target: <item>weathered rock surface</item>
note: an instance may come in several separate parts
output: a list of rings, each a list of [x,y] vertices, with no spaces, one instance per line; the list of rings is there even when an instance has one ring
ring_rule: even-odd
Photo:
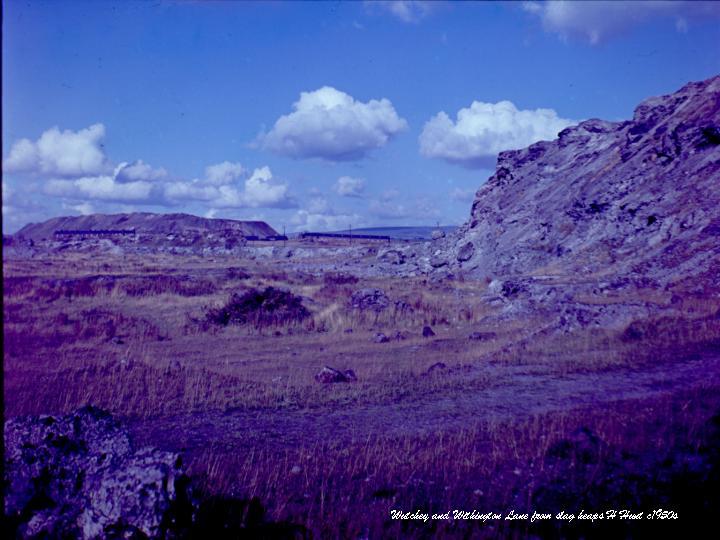
[[[353,382],[357,381],[357,377],[353,370],[345,370],[344,372],[328,366],[324,366],[315,376],[315,381],[322,383],[330,383]]]
[[[108,414],[96,408],[86,407],[73,414],[60,417],[45,416],[11,419],[5,423],[5,514],[20,537],[52,537],[102,538],[118,533],[159,537],[165,527],[170,509],[184,483],[178,455],[149,448],[134,450],[127,432]]]
[[[363,311],[368,310],[378,312],[382,311],[390,305],[390,301],[384,291],[380,289],[365,288],[355,291],[352,295],[350,301],[351,307]]]
[[[524,149],[500,153],[495,174],[478,190],[469,220],[458,232],[444,240],[443,256],[434,252],[431,265],[437,268],[444,262],[477,277],[514,276],[551,269],[568,274],[591,276],[599,271],[611,275],[643,275],[664,284],[680,276],[687,277],[712,269],[720,270],[720,76],[687,85],[674,94],[647,99],[637,107],[633,119],[622,123],[591,119],[562,131],[556,140],[539,142]]]
[[[257,498],[248,500],[217,496],[201,496],[193,492],[190,479],[184,474],[178,454],[149,448],[134,449],[126,429],[106,412],[93,407],[85,407],[70,415],[22,417],[7,420],[4,427],[5,447],[3,480],[4,504],[4,533],[9,538],[73,538],[91,539],[124,538],[140,539],[147,538],[177,539],[188,538],[308,538],[303,527],[284,522],[272,522],[266,519],[264,508]],[[351,369],[342,374],[346,381],[357,380]]]
[[[404,264],[406,260],[406,256],[401,250],[395,249],[387,249],[379,252],[377,256],[377,261],[385,263],[399,265]]]

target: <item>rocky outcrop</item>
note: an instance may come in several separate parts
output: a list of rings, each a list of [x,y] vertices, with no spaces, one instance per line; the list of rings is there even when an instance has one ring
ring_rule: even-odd
[[[122,538],[157,538],[170,539],[195,538],[307,538],[303,527],[283,522],[272,522],[266,519],[264,508],[258,499],[245,500],[214,495],[202,496],[192,490],[190,478],[184,474],[179,454],[148,448],[135,449],[126,429],[108,413],[93,407],[86,407],[64,416],[34,416],[8,419],[4,427],[5,452],[3,477],[4,507],[4,533],[9,538],[72,538],[91,539]],[[351,369],[342,374],[347,381],[357,380]]]
[[[73,414],[60,417],[45,416],[11,419],[5,423],[5,515],[20,537],[51,537],[102,538],[113,535],[158,537],[168,527],[172,504],[180,497],[188,497],[184,491],[187,485],[178,455],[149,448],[134,450],[126,430],[108,414],[96,408],[86,407]]]
[[[506,277],[547,272],[589,276],[601,272],[606,275],[643,275],[663,284],[679,276],[688,277],[714,268],[720,270],[720,76],[687,85],[674,94],[649,99],[638,105],[632,120],[618,123],[592,119],[561,131],[557,140],[539,142],[521,150],[500,153],[495,173],[477,192],[469,221],[455,234],[446,238],[442,255],[435,254],[431,265],[437,268],[445,264],[475,277]]]

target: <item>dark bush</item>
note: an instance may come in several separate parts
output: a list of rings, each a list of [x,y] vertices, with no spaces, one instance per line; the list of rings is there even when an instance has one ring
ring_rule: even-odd
[[[360,280],[354,276],[349,274],[335,273],[326,273],[323,278],[325,285],[334,285],[355,284]]]
[[[279,325],[298,324],[308,317],[310,313],[302,303],[302,298],[287,291],[269,287],[262,291],[252,289],[242,294],[234,293],[225,306],[208,310],[206,317],[210,323],[226,326],[230,324],[251,325],[257,328]]]

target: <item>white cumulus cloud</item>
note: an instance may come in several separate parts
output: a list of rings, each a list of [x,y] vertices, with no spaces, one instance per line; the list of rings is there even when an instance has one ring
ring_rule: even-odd
[[[103,124],[98,123],[78,131],[67,130],[61,131],[57,126],[46,130],[35,142],[28,139],[22,139],[14,143],[10,150],[8,157],[3,161],[3,170],[8,173],[28,173],[49,176],[71,177],[97,174],[106,172],[109,166],[101,146],[101,141],[105,134],[105,128]]]
[[[366,103],[357,101],[351,96],[332,87],[326,86],[311,92],[302,92],[299,100],[293,104],[294,111],[278,119],[270,132],[261,137],[262,146],[276,153],[295,158],[319,158],[331,161],[344,161],[360,159],[372,150],[383,146],[393,137],[407,127],[407,122],[399,117],[392,104],[388,99],[372,100]]]
[[[713,17],[720,17],[720,2],[688,1],[665,1],[661,0],[643,1],[605,1],[591,0],[579,2],[551,0],[544,2],[525,2],[523,6],[524,10],[539,17],[545,29],[566,38],[579,38],[594,45],[633,27],[654,19],[667,18],[674,19],[677,31],[685,33],[688,29],[688,20],[698,21]]]
[[[468,167],[494,167],[494,161],[497,154],[502,151],[522,148],[541,140],[553,140],[562,129],[576,122],[562,118],[552,109],[520,110],[510,101],[503,101],[496,103],[489,103],[474,101],[469,108],[459,109],[455,122],[444,112],[440,112],[426,123],[419,139],[421,154],[426,157],[441,159]]]
[[[440,4],[425,0],[374,0],[364,3],[368,9],[373,9],[378,8],[392,15],[403,22],[408,23],[416,23],[431,13],[431,11]]]
[[[346,197],[360,197],[365,189],[366,183],[364,179],[347,176],[341,176],[333,186],[333,189],[338,195]]]
[[[274,178],[269,167],[256,168],[250,176],[243,182],[232,173],[231,183],[218,183],[218,176],[213,171],[219,171],[211,166],[206,169],[206,173],[210,171],[209,178],[202,180],[181,181],[169,182],[165,184],[164,193],[166,200],[175,202],[185,200],[205,202],[214,208],[225,208],[264,207],[287,208],[297,206],[288,193],[289,185]],[[226,177],[222,182],[228,182]]]
[[[314,212],[310,209],[299,209],[291,219],[291,223],[296,231],[310,231],[315,232],[344,230],[351,226],[355,228],[364,226],[365,222],[361,216],[357,214],[335,213],[331,211],[321,212]]]
[[[86,176],[74,179],[52,179],[46,182],[44,188],[45,193],[49,195],[77,199],[83,199],[107,201],[135,202],[137,203],[150,202],[153,197],[154,184],[145,180],[121,182],[117,180],[117,174],[122,169],[119,165],[111,175]]]
[[[206,167],[205,172],[205,177],[208,183],[215,185],[221,185],[231,183],[245,174],[246,172],[245,168],[240,163],[225,161],[224,162]]]
[[[154,168],[140,160],[128,164],[124,162],[118,165],[115,172],[115,179],[117,182],[124,183],[140,181],[154,181],[164,179],[167,175],[167,171],[163,168]]]

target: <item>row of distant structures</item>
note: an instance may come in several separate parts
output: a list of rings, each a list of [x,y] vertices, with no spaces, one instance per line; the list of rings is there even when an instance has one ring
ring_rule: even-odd
[[[54,231],[55,237],[116,237],[135,236],[137,233],[136,229],[62,229]],[[281,241],[289,239],[284,235],[269,235],[265,236],[251,235],[241,235],[245,240],[252,241]]]
[[[54,232],[56,237],[65,238],[108,237],[120,237],[135,236],[137,233],[136,229],[59,229]],[[311,240],[323,238],[378,240],[390,241],[390,236],[384,235],[355,234],[349,233],[334,233],[304,232],[297,236],[302,240]],[[266,236],[250,235],[241,236],[248,241],[284,241],[288,240],[288,236],[279,234]]]

